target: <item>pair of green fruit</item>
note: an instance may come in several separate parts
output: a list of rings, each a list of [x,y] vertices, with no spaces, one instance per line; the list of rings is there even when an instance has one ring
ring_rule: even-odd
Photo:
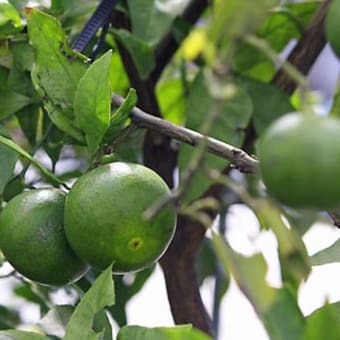
[[[121,162],[115,162],[97,168],[80,177],[67,195],[57,189],[38,189],[26,191],[10,201],[0,215],[0,247],[6,258],[19,273],[36,282],[51,285],[63,285],[77,280],[83,276],[91,266],[100,269],[104,269],[113,264],[113,272],[120,273],[138,271],[156,262],[167,248],[174,234],[176,216],[172,207],[165,207],[149,220],[145,219],[143,214],[151,205],[169,193],[169,188],[159,175],[150,169],[141,165]]]
[[[284,204],[296,208],[302,208],[318,210],[332,210],[340,207],[340,121],[335,118],[305,113],[291,113],[283,116],[272,123],[262,136],[259,145],[259,151],[260,169],[263,181],[271,195]]]

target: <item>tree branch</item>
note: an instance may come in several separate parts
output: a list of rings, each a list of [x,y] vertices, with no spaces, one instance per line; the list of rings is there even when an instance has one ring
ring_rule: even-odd
[[[302,74],[307,75],[315,61],[326,44],[326,39],[324,33],[324,23],[327,11],[330,4],[330,0],[325,0],[320,6],[318,10],[304,34],[288,57],[287,61],[298,69]],[[296,84],[294,80],[288,76],[284,69],[280,69],[276,74],[272,80],[272,83],[290,95],[296,90]]]
[[[155,52],[156,60],[156,66],[150,75],[150,79],[156,84],[165,67],[166,67],[179,47],[179,44],[175,37],[173,33],[168,33],[161,41],[157,47]],[[184,21],[191,25],[197,21],[201,16],[209,4],[209,0],[193,0],[188,6],[185,10],[181,18]]]
[[[147,113],[136,107],[132,109],[130,116],[133,122],[139,127],[145,128],[173,138],[179,141],[190,145],[195,146],[204,141],[206,144],[206,151],[207,151],[220,157],[230,160],[235,168],[245,173],[252,173],[256,172],[258,165],[258,161],[242,150],[231,145],[223,142],[214,138],[205,136],[195,131],[174,124],[170,122]],[[124,98],[114,94],[112,96],[112,105],[120,105],[124,102]]]

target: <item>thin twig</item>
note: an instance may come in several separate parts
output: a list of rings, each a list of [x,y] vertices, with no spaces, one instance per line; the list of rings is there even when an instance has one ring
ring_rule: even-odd
[[[8,278],[14,275],[16,272],[15,270],[11,270],[10,272],[6,274],[2,274],[0,275],[0,279]]]
[[[206,149],[207,151],[220,157],[231,161],[235,168],[245,173],[256,173],[258,166],[258,161],[253,157],[249,155],[244,151],[231,145],[211,137],[205,136],[197,132],[177,125],[147,113],[136,107],[132,109],[130,116],[133,122],[133,123],[140,127],[146,128],[171,137],[179,141],[193,146],[197,146],[204,141],[206,144]],[[112,105],[121,105],[125,99],[113,93],[112,98]]]

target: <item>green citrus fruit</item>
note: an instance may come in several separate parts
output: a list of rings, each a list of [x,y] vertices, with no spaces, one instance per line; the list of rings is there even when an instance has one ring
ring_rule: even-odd
[[[52,285],[63,285],[74,281],[80,278],[87,271],[88,266],[74,254],[67,241],[65,236],[63,223],[64,219],[64,211],[65,195],[57,189],[37,189],[23,192],[11,200],[3,210],[0,216],[0,248],[8,261],[19,273],[32,280],[43,284]]]
[[[97,168],[80,177],[68,194],[65,207],[65,228],[67,239],[77,255],[86,261],[91,265],[100,269],[104,269],[113,263],[113,272],[118,273],[123,273],[141,270],[158,260],[167,248],[174,234],[176,216],[174,210],[169,206],[164,207],[150,220],[145,219],[143,214],[149,207],[169,193],[169,189],[160,176],[150,169],[141,165],[121,162],[114,162]]]
[[[298,113],[290,113],[279,118],[266,130],[259,143],[259,151],[260,169],[264,183],[270,194],[286,205],[297,208],[312,208],[320,210],[325,210],[340,207],[340,123],[338,119]]]
[[[335,54],[339,57],[340,57],[340,43],[339,39],[340,31],[339,19],[340,15],[340,0],[333,0],[330,5],[327,14],[325,22],[325,32],[327,39],[329,42]]]

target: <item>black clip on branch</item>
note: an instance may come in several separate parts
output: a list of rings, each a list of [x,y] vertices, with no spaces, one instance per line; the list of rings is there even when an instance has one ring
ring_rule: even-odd
[[[108,30],[109,24],[109,18],[113,10],[117,4],[119,0],[102,0],[93,14],[86,24],[78,37],[74,42],[72,46],[72,50],[79,52],[83,52],[89,43],[92,38],[99,29],[102,28],[101,35],[97,43],[96,43],[90,56],[91,60],[93,60],[97,54],[100,47],[104,40]]]

